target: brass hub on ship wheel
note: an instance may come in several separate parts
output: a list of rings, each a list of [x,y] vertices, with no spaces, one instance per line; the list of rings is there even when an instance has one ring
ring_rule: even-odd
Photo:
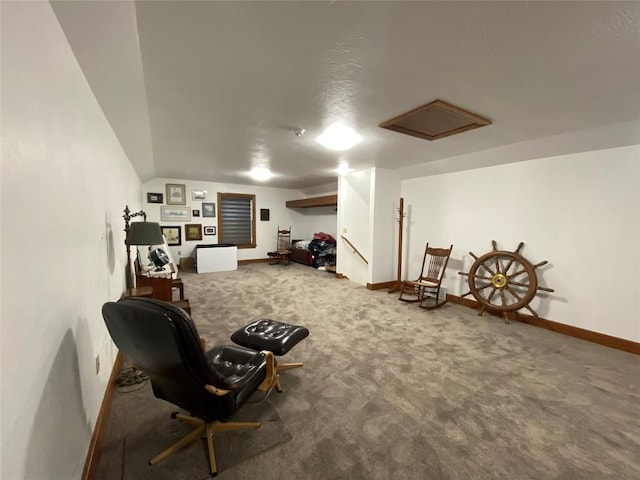
[[[500,273],[497,274],[492,277],[492,283],[494,287],[499,288],[503,288],[507,285],[508,281],[506,276]]]

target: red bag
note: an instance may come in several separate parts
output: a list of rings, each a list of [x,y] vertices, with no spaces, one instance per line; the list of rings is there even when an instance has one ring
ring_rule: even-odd
[[[335,239],[329,234],[323,232],[319,232],[314,234],[313,239],[316,240],[324,241],[335,244],[337,243]]]

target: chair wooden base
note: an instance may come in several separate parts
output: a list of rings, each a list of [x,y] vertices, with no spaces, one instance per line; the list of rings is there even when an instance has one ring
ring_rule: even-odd
[[[400,295],[399,300],[409,303],[419,302],[421,300],[422,288],[418,285],[413,282],[403,281],[400,290]]]
[[[299,361],[294,363],[276,364],[276,374],[274,380],[273,385],[280,394],[283,390],[279,380],[279,373],[288,370],[297,368],[301,368],[305,365]]]
[[[438,297],[432,298],[435,300],[435,304],[431,305],[425,305],[425,300],[432,297],[424,297],[421,301],[419,305],[419,307],[427,310],[432,310],[440,307],[447,303],[447,300],[438,301]],[[439,296],[439,291],[438,294]]]
[[[205,422],[204,420],[177,412],[173,412],[171,418],[176,418],[185,423],[187,423],[196,427],[193,431],[159,454],[149,461],[149,465],[154,465],[165,459],[183,448],[195,442],[205,434],[207,438],[210,470],[212,478],[217,475],[217,470],[213,440],[213,436],[215,433],[235,430],[260,428],[261,423],[257,422],[232,422],[224,423],[216,421],[212,422]]]
[[[422,285],[416,282],[403,281],[399,300],[410,303],[419,302],[419,307],[428,310],[432,310],[440,307],[447,303],[446,299],[440,301],[440,287]],[[429,300],[433,300],[434,304],[425,304]]]
[[[269,264],[273,265],[282,263],[285,266],[290,264],[290,256],[291,252],[288,250],[284,251],[280,251],[268,252],[267,255],[274,260]]]

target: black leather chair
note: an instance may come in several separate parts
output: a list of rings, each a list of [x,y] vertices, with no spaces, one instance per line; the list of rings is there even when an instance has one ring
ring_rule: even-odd
[[[103,317],[113,340],[126,359],[149,376],[155,396],[180,407],[191,414],[175,413],[171,416],[196,427],[191,433],[152,459],[149,464],[156,464],[182,448],[196,441],[203,435],[207,437],[211,475],[215,476],[217,472],[213,442],[213,433],[232,430],[259,428],[259,422],[228,422],[244,402],[257,390],[265,391],[275,385],[275,362],[272,352],[260,352],[233,345],[219,346],[206,351],[192,320],[184,311],[169,303],[147,298],[126,298],[116,302],[107,302],[102,309]]]

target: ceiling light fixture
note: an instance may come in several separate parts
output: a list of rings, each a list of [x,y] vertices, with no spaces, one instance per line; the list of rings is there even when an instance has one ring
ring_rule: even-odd
[[[361,142],[362,138],[353,128],[337,123],[330,126],[320,135],[316,139],[316,141],[327,148],[332,150],[341,151],[349,149]]]
[[[254,180],[261,181],[265,181],[270,179],[274,176],[267,166],[258,166],[251,169],[250,175]]]
[[[346,162],[342,162],[337,169],[337,171],[338,175],[343,176],[344,176],[350,173],[351,171],[351,169]]]

